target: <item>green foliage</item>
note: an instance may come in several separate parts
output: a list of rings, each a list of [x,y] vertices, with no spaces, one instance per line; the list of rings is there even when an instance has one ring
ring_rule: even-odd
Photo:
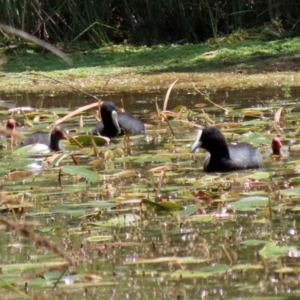
[[[112,91],[162,89],[169,87],[172,76],[171,72],[176,72],[176,76],[181,83],[190,82],[197,82],[198,87],[207,89],[211,92],[215,89],[233,87],[250,88],[263,86],[281,88],[284,82],[289,82],[291,89],[300,82],[300,74],[296,72],[299,58],[299,38],[270,41],[246,40],[232,43],[227,39],[217,45],[209,42],[196,45],[186,44],[182,46],[174,45],[161,45],[150,47],[143,46],[139,47],[120,45],[108,45],[92,50],[87,43],[79,45],[81,50],[77,49],[77,45],[73,47],[73,52],[69,54],[73,61],[72,68],[52,54],[45,53],[42,55],[36,51],[15,50],[13,55],[7,55],[6,62],[2,68],[5,73],[0,82],[0,90],[7,92],[13,92],[25,90],[27,92],[45,92],[70,91],[69,87],[43,78],[36,72],[47,72],[47,75],[75,87],[84,87],[84,90],[93,93],[106,89]],[[182,88],[181,84],[176,84],[174,88]],[[292,77],[285,72],[293,72]],[[208,70],[212,75],[207,76]],[[250,128],[256,124],[249,124]],[[28,73],[33,70],[36,73]],[[32,114],[32,119],[36,116]]]
[[[288,1],[284,2],[277,0],[271,2],[265,1],[230,1],[194,0],[190,1],[178,0],[157,0],[153,1],[137,0],[105,0],[101,1],[67,0],[42,1],[30,0],[25,1],[17,0],[0,0],[0,20],[4,23],[29,32],[42,39],[52,42],[72,42],[80,40],[85,40],[97,45],[113,42],[136,42],[140,44],[163,42],[174,42],[178,43],[197,42],[229,34],[233,32],[240,31],[234,38],[243,39],[240,29],[245,28],[262,27],[261,32],[265,38],[280,38],[290,35],[290,31],[297,31],[297,21],[300,9],[300,3]]]
[[[288,82],[283,82],[282,86],[282,90],[284,93],[285,98],[291,98],[291,83],[287,81]]]

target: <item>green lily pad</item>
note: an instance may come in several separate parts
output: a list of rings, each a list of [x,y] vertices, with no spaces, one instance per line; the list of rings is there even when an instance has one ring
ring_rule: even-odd
[[[71,175],[78,176],[82,177],[91,182],[95,182],[99,181],[101,177],[100,175],[81,166],[62,166],[61,169],[64,173]]]
[[[233,203],[231,203],[231,207],[236,210],[239,211],[254,211],[259,207],[266,207],[264,206],[268,205],[269,201],[268,197],[258,196],[254,196],[252,197],[247,197],[243,198],[240,200]]]
[[[87,135],[82,135],[78,136],[74,136],[73,139],[71,139],[69,140],[71,144],[76,145],[76,142],[73,140],[76,139],[81,145],[86,146],[91,146],[92,144],[92,140],[94,141],[97,146],[103,146],[108,144],[109,143],[109,139],[104,137],[99,136]]]
[[[241,242],[241,244],[249,246],[257,246],[263,244],[264,244],[267,242],[263,240],[253,239],[248,239],[250,240],[245,240]]]
[[[172,279],[183,279],[202,278],[206,278],[214,276],[218,276],[227,272],[230,268],[228,265],[221,264],[217,264],[217,265],[205,267],[196,270],[192,272],[190,271],[181,270],[174,272],[171,276]]]
[[[93,226],[108,227],[119,227],[136,226],[138,225],[140,221],[140,217],[138,215],[134,214],[127,213],[127,214],[120,215],[117,217],[110,219],[106,221],[92,222],[88,223],[88,224]]]
[[[145,199],[143,199],[142,202],[143,203],[147,206],[151,207],[158,211],[178,211],[183,210],[183,207],[179,204],[172,202],[167,201],[163,202],[155,202]]]
[[[298,253],[298,257],[299,256],[299,252],[295,247],[285,246],[279,246],[274,242],[268,242],[263,248],[263,249],[259,251],[259,254],[265,258],[267,260],[273,261],[277,261],[278,258],[287,256],[289,252]]]
[[[108,236],[96,236],[88,237],[87,236],[86,241],[91,242],[101,242],[111,240],[113,239],[113,236],[106,235]]]

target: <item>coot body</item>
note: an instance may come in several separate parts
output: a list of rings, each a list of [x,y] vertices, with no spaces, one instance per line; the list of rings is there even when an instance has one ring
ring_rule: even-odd
[[[117,108],[113,102],[107,101],[102,103],[100,110],[102,121],[96,124],[96,126],[92,133],[95,135],[99,135],[111,138],[117,136],[122,135],[126,132],[133,135],[140,134],[145,132],[145,127],[143,123],[139,120],[134,117],[129,113],[126,112],[117,114]]]
[[[211,155],[207,156],[204,162],[204,171],[209,172],[225,172],[248,169],[253,169],[262,167],[263,163],[261,154],[259,150],[248,143],[228,144],[227,143],[224,136],[219,129],[212,127],[207,127],[199,131],[196,140],[192,146],[191,152],[195,152],[196,148],[203,148],[207,150]]]
[[[38,144],[42,144],[48,146],[50,150],[55,151],[59,151],[61,150],[59,146],[59,141],[63,139],[67,139],[67,138],[66,134],[60,126],[56,126],[51,132],[49,137],[49,133],[39,132],[37,132],[33,134],[21,143],[24,145]]]

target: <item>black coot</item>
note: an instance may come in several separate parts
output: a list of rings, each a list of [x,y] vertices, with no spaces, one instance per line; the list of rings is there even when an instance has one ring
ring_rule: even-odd
[[[244,142],[236,144],[227,144],[224,135],[220,131],[220,130],[214,127],[207,127],[202,130],[199,130],[196,140],[192,147],[191,151],[193,152],[200,147],[205,149],[211,154],[204,160],[204,171],[211,172],[225,172],[238,170],[260,168],[263,164],[262,157],[260,151],[256,148],[249,144]]]
[[[92,133],[95,135],[99,135],[111,138],[120,135],[124,135],[125,131],[132,135],[136,134],[140,134],[145,132],[145,127],[143,123],[139,120],[135,118],[130,114],[125,112],[117,114],[117,108],[113,102],[108,101],[101,103],[100,112],[102,121],[96,124],[96,126]]]
[[[67,139],[66,133],[64,131],[60,126],[56,126],[51,132],[49,137],[48,133],[41,132],[37,132],[33,134],[21,143],[24,145],[29,145],[38,143],[39,144],[43,144],[49,147],[50,150],[55,151],[59,151],[61,150],[59,146],[59,141],[63,139]]]

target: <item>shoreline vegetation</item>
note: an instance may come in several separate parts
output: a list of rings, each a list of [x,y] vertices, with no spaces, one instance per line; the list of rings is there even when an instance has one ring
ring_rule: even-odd
[[[70,56],[74,63],[71,67],[53,55],[41,49],[34,43],[25,42],[21,34],[0,30],[0,68],[2,65],[0,92],[12,93],[21,92],[40,93],[73,92],[71,88],[37,75],[38,72],[91,93],[116,93],[126,91],[144,92],[167,88],[174,80],[179,79],[174,89],[191,89],[194,83],[199,89],[246,89],[258,87],[293,87],[299,85],[298,65],[300,61],[299,52],[299,21],[300,4],[295,1],[227,1],[221,0],[217,2],[204,0],[179,1],[76,1],[72,0],[34,1],[1,1],[1,24],[32,35],[34,39],[49,43]]]
[[[138,47],[125,44],[119,45],[109,45],[92,50],[86,43],[65,52],[73,59],[73,65],[69,66],[63,61],[52,54],[28,44],[18,47],[3,48],[1,52],[0,93],[26,92],[31,93],[64,93],[75,92],[68,85],[75,87],[92,94],[104,93],[137,92],[150,92],[168,88],[173,81],[179,79],[173,89],[193,90],[193,83],[199,89],[228,90],[260,88],[288,88],[300,86],[300,51],[300,37],[270,41],[253,40],[249,39],[238,41],[226,40],[219,42],[215,41],[194,45],[190,44],[180,45],[158,45],[150,47]],[[65,85],[44,76],[44,75],[65,83]]]

